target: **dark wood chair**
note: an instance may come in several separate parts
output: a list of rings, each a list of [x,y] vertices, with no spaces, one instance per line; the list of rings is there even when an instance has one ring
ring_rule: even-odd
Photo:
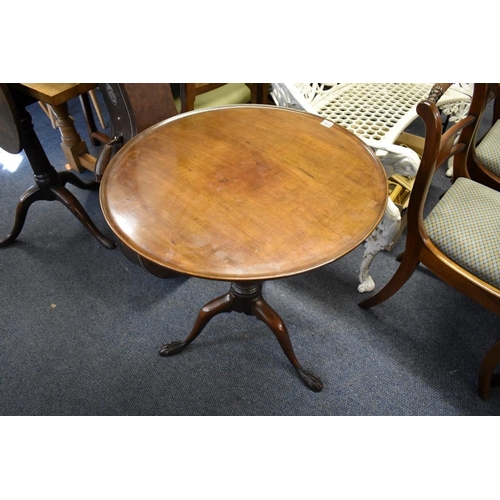
[[[396,273],[382,289],[359,304],[363,308],[372,307],[388,299],[402,287],[421,263],[437,276],[457,290],[491,311],[500,315],[500,268],[498,264],[498,249],[500,245],[500,193],[482,184],[467,178],[466,160],[469,144],[463,141],[466,137],[462,132],[467,127],[474,126],[480,119],[480,105],[487,90],[487,84],[476,84],[468,116],[454,125],[443,136],[441,116],[436,103],[450,84],[437,84],[433,88],[428,98],[419,103],[417,110],[425,125],[425,143],[421,162],[413,187],[407,213],[407,232],[406,247]],[[449,157],[454,157],[454,170],[455,180],[450,188],[431,210],[428,216],[424,218],[424,206],[434,173]],[[490,386],[500,386],[500,376],[493,371],[500,361],[500,338],[487,352],[480,366],[478,388],[480,397],[487,401],[490,394]],[[459,141],[454,141],[459,133]]]
[[[29,208],[35,202],[41,200],[62,202],[95,238],[107,248],[114,248],[117,244],[110,240],[101,233],[92,221],[79,201],[65,186],[68,183],[83,189],[94,189],[97,184],[84,182],[75,173],[67,171],[57,172],[49,161],[43,148],[34,130],[31,117],[25,107],[37,101],[11,88],[6,84],[0,84],[0,147],[10,153],[15,154],[24,151],[33,171],[35,184],[21,196],[16,209],[14,225],[10,234],[0,240],[0,247],[4,247],[13,243],[22,231]]]
[[[267,103],[267,96],[268,84],[183,83],[179,84],[161,83],[101,83],[99,86],[111,121],[111,140],[105,141],[105,146],[101,151],[96,162],[95,178],[99,182],[109,161],[119,148],[133,137],[147,128],[166,119],[176,115],[180,112],[185,112],[200,108],[249,102],[254,103]],[[175,85],[179,95],[175,98],[172,92],[171,85]],[[199,102],[195,104],[196,96],[200,96]]]
[[[169,83],[101,83],[99,85],[110,120],[111,138],[101,150],[96,160],[95,177],[96,181],[100,182],[110,161],[122,146],[144,130],[160,122],[177,115],[178,113]],[[139,265],[156,276],[163,278],[170,278],[179,275],[167,269],[159,266],[141,257],[121,242],[120,247],[125,256],[132,262]]]
[[[467,126],[462,133],[464,143],[470,144],[466,159],[467,175],[472,179],[500,191],[500,83],[490,83],[485,87],[480,87],[481,94],[473,104],[475,108],[470,112],[480,117],[478,121]],[[487,106],[492,106],[491,120],[484,115]]]
[[[96,160],[95,175],[96,182],[100,182],[108,164],[121,147],[138,134],[153,125],[179,114],[179,103],[176,104],[170,83],[100,83],[99,87],[110,119],[111,137],[101,150]],[[167,269],[159,266],[141,257],[121,243],[121,248],[126,257],[133,262],[140,265],[154,275],[164,278],[169,278],[178,275]],[[182,109],[186,110],[193,107],[195,96],[221,88],[226,84],[180,84],[180,95],[186,97],[186,88],[189,96]],[[256,88],[252,91],[250,87],[246,87],[249,99],[264,100],[262,93],[264,87],[257,87],[264,84],[254,84]],[[240,95],[239,89],[234,95],[229,92],[229,100],[223,101],[227,104],[238,104],[236,97]],[[215,96],[214,99],[203,100],[204,105],[220,105],[224,102]]]
[[[178,114],[169,83],[150,84],[138,83],[101,83],[99,85],[110,120],[111,137],[101,150],[96,161],[95,176],[96,181],[100,181],[108,163],[113,155],[128,141],[147,128],[153,125]]]

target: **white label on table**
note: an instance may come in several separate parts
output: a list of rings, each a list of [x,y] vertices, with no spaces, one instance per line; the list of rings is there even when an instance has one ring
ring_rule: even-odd
[[[321,124],[322,125],[328,128],[332,127],[334,124],[334,123],[330,121],[325,119],[325,120],[322,121]]]

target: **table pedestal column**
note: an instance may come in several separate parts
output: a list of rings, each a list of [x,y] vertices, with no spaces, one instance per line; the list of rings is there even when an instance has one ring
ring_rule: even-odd
[[[322,391],[323,385],[320,379],[308,371],[302,368],[295,355],[286,326],[278,314],[267,304],[262,295],[262,282],[233,282],[228,293],[209,302],[199,312],[192,330],[184,341],[173,341],[164,345],[159,351],[160,356],[171,356],[179,353],[194,340],[213,317],[218,314],[235,311],[254,316],[263,322],[272,330],[284,352],[301,379],[307,387],[316,392]]]
[[[57,105],[49,105],[56,118],[55,124],[58,128],[61,135],[61,147],[67,159],[69,167],[73,170],[79,173],[89,170],[94,171],[96,159],[89,154],[87,145],[78,133],[74,124],[74,119],[68,115],[68,102]]]

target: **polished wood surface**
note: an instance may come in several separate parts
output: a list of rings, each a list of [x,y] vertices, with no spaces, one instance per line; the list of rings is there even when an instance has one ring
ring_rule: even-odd
[[[205,278],[230,281],[263,280],[287,276],[311,270],[340,258],[361,243],[374,229],[383,215],[387,198],[386,175],[379,161],[359,138],[339,126],[325,126],[320,117],[288,109],[252,105],[228,107],[184,114],[150,128],[125,145],[109,164],[101,183],[101,205],[107,221],[120,240],[144,258],[178,272]]]
[[[323,384],[317,376],[302,367],[295,355],[285,323],[265,300],[262,293],[263,281],[308,271],[341,257],[362,242],[376,226],[384,213],[387,197],[386,176],[381,164],[363,142],[348,131],[317,116],[283,108],[248,105],[217,108],[183,114],[164,121],[142,132],[124,146],[109,163],[101,183],[101,205],[106,219],[123,244],[137,254],[147,269],[156,266],[203,278],[232,281],[228,293],[210,301],[200,310],[191,331],[183,341],[169,341],[158,350],[161,356],[177,355],[196,339],[210,320],[218,314],[235,311],[256,317],[271,329],[288,359],[305,385],[315,392],[322,391]]]
[[[11,154],[17,154],[23,149],[22,140],[22,131],[20,125],[18,114],[15,103],[12,98],[5,83],[4,84],[0,83],[0,148],[1,148]]]
[[[94,83],[14,83],[10,85],[40,101],[41,101],[52,106],[57,106],[96,88],[98,84]]]

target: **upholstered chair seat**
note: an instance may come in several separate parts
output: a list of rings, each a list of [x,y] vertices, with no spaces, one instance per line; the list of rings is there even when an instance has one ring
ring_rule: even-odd
[[[468,167],[475,165],[474,156],[475,135],[481,123],[484,107],[488,100],[490,89],[500,90],[496,84],[475,83],[472,100],[467,116],[443,133],[443,123],[437,102],[451,84],[436,84],[427,98],[419,103],[417,111],[425,126],[425,142],[421,161],[408,203],[406,245],[396,272],[383,288],[359,304],[362,308],[367,309],[383,302],[393,296],[406,283],[421,264],[429,271],[457,290],[500,317],[500,193],[493,183],[487,185],[469,175]],[[496,367],[500,365],[500,338],[487,351],[479,367],[478,391],[481,398],[488,401],[491,387],[500,387],[500,373],[495,373]],[[434,174],[452,157],[454,161],[453,166],[454,182],[442,197],[431,207],[432,200],[427,198]],[[439,301],[439,296],[431,299]],[[491,122],[498,123],[498,118]]]
[[[476,155],[485,167],[494,174],[500,178],[500,120],[498,120],[488,132],[476,148]]]
[[[500,290],[500,198],[496,191],[469,179],[461,177],[457,179],[424,221],[424,228],[431,241],[448,257],[467,271]]]

